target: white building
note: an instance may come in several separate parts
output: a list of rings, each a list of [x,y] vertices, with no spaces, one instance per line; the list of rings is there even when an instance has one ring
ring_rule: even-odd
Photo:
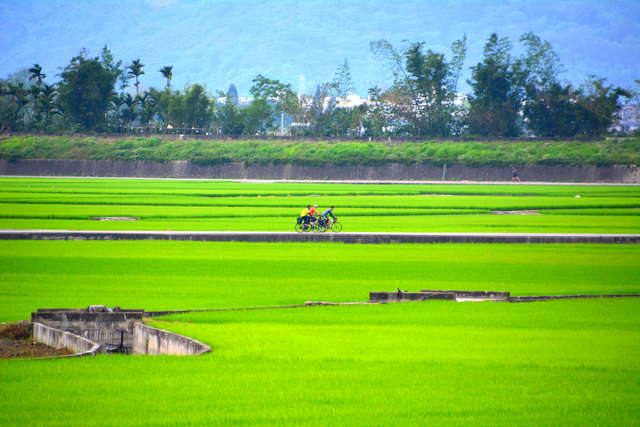
[[[617,114],[618,118],[610,130],[620,133],[627,134],[632,133],[640,128],[640,104],[626,103]]]

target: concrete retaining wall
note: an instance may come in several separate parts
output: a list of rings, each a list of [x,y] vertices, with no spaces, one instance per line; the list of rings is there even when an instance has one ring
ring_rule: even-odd
[[[160,354],[169,355],[199,355],[211,351],[211,347],[197,340],[167,331],[151,327],[141,322],[134,323],[134,331],[133,354],[137,354],[156,355]]]
[[[441,180],[443,172],[442,166],[425,165],[421,164],[409,165],[392,163],[376,166],[355,165],[351,166],[301,166],[289,164],[270,164],[264,165],[233,162],[206,166],[202,166],[186,161],[157,162],[145,161],[52,160],[18,160],[14,161],[0,160],[0,175],[69,176],[131,177],[158,178],[168,177],[183,178],[260,179],[374,180]],[[640,168],[634,165],[622,165],[602,167],[588,165],[582,166],[556,166],[534,165],[532,166],[517,166],[521,178],[525,181],[626,183],[640,183]],[[451,181],[467,180],[478,181],[511,181],[511,169],[504,167],[475,167],[459,165],[449,165],[446,170],[446,180]]]
[[[36,322],[33,322],[33,337],[35,341],[39,342],[58,349],[65,348],[76,353],[71,356],[81,356],[94,355],[99,352],[100,348],[99,344],[76,334],[59,329]]]

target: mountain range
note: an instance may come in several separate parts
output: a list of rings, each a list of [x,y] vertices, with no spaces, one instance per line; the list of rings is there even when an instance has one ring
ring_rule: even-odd
[[[392,1],[370,0],[58,0],[0,0],[0,77],[4,77],[39,62],[51,81],[56,81],[61,69],[84,47],[95,57],[105,44],[126,64],[139,57],[145,66],[141,85],[163,87],[164,81],[158,70],[165,65],[173,65],[174,87],[180,88],[189,83],[204,83],[211,92],[225,90],[233,82],[242,96],[247,94],[257,73],[289,83],[296,89],[311,94],[318,83],[330,81],[339,65],[348,59],[358,95],[366,95],[368,87],[389,85],[391,78],[386,66],[371,54],[369,43],[384,38],[400,48],[410,42],[423,41],[426,49],[449,54],[451,43],[467,34],[468,52],[463,81],[470,77],[469,68],[481,60],[483,46],[491,33],[509,37],[514,45],[514,54],[519,55],[518,36],[531,30],[553,45],[566,69],[562,79],[578,84],[592,74],[607,78],[609,83],[628,88],[638,87],[633,81],[640,77],[640,0],[400,0]]]

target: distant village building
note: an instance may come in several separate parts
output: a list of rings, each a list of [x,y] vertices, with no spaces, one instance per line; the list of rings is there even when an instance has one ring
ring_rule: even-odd
[[[634,132],[640,128],[640,104],[634,103],[626,103],[617,114],[618,117],[614,124],[610,130],[617,133],[625,134],[629,134]]]

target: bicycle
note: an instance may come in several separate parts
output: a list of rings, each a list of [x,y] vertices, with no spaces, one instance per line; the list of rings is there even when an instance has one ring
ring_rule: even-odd
[[[294,230],[299,233],[312,231],[316,232],[320,231],[317,219],[312,220],[307,223],[306,224],[302,218],[298,218],[295,225]]]
[[[321,217],[313,219],[306,224],[302,218],[298,218],[294,227],[294,230],[299,233],[306,232],[325,232],[329,231],[334,232],[342,232],[342,223],[339,223],[337,218],[331,219],[326,220]]]
[[[320,231],[323,232],[329,231],[334,232],[338,232],[342,231],[342,224],[338,222],[337,216],[336,218],[324,220],[325,219],[320,219],[319,222]]]

